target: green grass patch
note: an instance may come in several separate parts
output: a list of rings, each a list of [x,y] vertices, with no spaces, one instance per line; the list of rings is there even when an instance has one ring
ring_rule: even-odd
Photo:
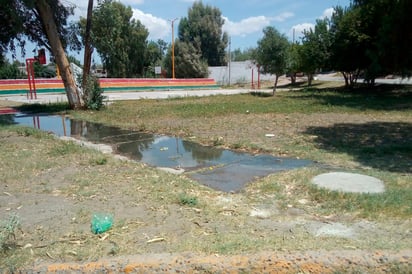
[[[196,97],[174,98],[158,100],[117,101],[107,108],[99,112],[76,112],[72,115],[80,118],[128,127],[133,127],[147,119],[161,119],[165,117],[187,118],[216,117],[237,114],[244,114],[248,111],[251,114],[281,113],[282,114],[301,113],[305,114],[334,112],[335,113],[353,113],[383,111],[401,112],[410,110],[412,106],[412,93],[407,91],[388,91],[382,94],[376,94],[357,92],[344,92],[340,89],[327,89],[323,90],[313,89],[305,89],[300,91],[280,92],[274,96],[266,97],[255,96],[251,94],[241,94],[228,96],[220,95],[205,97]]]
[[[341,214],[342,212],[351,213],[363,218],[374,219],[380,219],[382,216],[387,217],[406,218],[412,216],[412,204],[408,202],[412,201],[412,189],[390,189],[381,194],[365,194],[345,193],[333,192],[322,189],[313,188],[309,191],[311,199],[320,205],[320,212],[327,214]]]
[[[38,129],[33,128],[29,127],[22,127],[20,126],[15,128],[17,129],[15,130],[18,135],[27,137],[28,136],[32,136],[36,138],[45,138],[46,135],[48,135],[44,132]]]
[[[17,214],[10,214],[8,218],[6,220],[2,220],[0,224],[0,252],[6,251],[6,250],[10,249],[15,248],[16,243],[15,240],[15,234],[20,227],[20,220]]]
[[[180,193],[178,199],[179,197],[179,204],[182,205],[193,206],[197,206],[198,204],[198,200],[196,196],[193,196],[186,193]]]
[[[323,164],[341,167],[354,170],[367,167],[381,172],[378,177],[383,177],[388,190],[385,194],[377,195],[337,194],[313,188],[308,188],[307,183],[315,173],[304,175],[306,181],[302,182],[300,178],[294,178],[294,182],[300,182],[296,187],[309,195],[308,199],[320,203],[320,210],[352,212],[364,217],[374,218],[380,216],[407,217],[411,214],[410,204],[412,191],[409,184],[398,187],[399,182],[404,182],[405,178],[410,178],[412,157],[410,140],[412,140],[412,93],[409,86],[381,86],[373,90],[361,86],[351,90],[346,90],[341,87],[320,86],[312,88],[277,93],[273,96],[258,96],[254,93],[224,96],[174,98],[163,100],[118,101],[99,113],[83,112],[75,112],[79,117],[129,128],[143,125],[146,130],[158,130],[163,119],[172,119],[176,121],[189,121],[200,124],[199,131],[205,131],[210,145],[257,151],[263,148],[261,144],[269,139],[257,143],[259,136],[245,136],[242,132],[242,127],[252,127],[257,126],[248,118],[267,119],[267,114],[276,115],[276,121],[267,120],[268,133],[272,129],[277,132],[279,124],[285,128],[294,127],[292,118],[302,115],[316,115],[322,113],[329,115],[344,115],[344,117],[375,117],[374,121],[380,118],[397,117],[395,121],[385,121],[353,122],[349,120],[343,122],[309,127],[298,135],[285,135],[276,142],[265,145],[265,149],[277,153],[295,155],[318,161]],[[221,130],[229,130],[233,140],[227,137],[223,131],[210,136],[208,130],[220,127],[219,120],[233,117],[234,128],[228,127]],[[160,131],[180,135],[183,127],[190,129],[190,124],[180,124],[176,122],[176,127],[170,126]],[[266,184],[261,193],[276,192],[270,190],[282,188],[281,185]],[[277,195],[284,206],[290,203],[288,196],[277,191]],[[242,124],[242,120],[249,121]],[[225,122],[230,125],[231,121]]]
[[[54,146],[52,147],[49,152],[49,155],[54,156],[62,156],[67,154],[78,153],[82,151],[81,147],[73,142],[63,142],[56,146]]]
[[[384,220],[387,218],[396,218],[403,219],[412,217],[412,190],[411,186],[412,174],[405,174],[401,175],[394,173],[378,171],[372,171],[366,175],[373,176],[380,179],[384,182],[386,188],[385,192],[376,194],[360,193],[346,193],[335,191],[331,191],[324,188],[320,188],[311,183],[312,178],[318,174],[329,171],[317,167],[313,167],[276,174],[276,173],[264,178],[246,189],[245,193],[250,200],[256,203],[262,203],[266,201],[268,195],[272,196],[277,200],[280,207],[285,210],[290,206],[299,208],[317,215],[325,216],[332,215],[351,215],[354,219],[359,218],[363,218],[371,220]],[[362,171],[354,170],[348,172],[356,172],[363,173]]]

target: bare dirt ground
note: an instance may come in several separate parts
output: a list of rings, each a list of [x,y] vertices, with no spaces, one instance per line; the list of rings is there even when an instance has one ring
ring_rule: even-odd
[[[60,140],[24,136],[11,131],[1,131],[0,136],[1,162],[0,219],[4,220],[11,214],[18,214],[22,227],[14,234],[13,251],[2,253],[0,268],[4,271],[41,272],[54,272],[199,273],[378,273],[412,273],[412,219],[371,220],[338,212],[327,215],[319,214],[319,203],[308,199],[307,193],[295,193],[296,182],[314,170],[293,171],[272,175],[256,182],[239,193],[223,193],[206,188],[186,178],[149,168],[139,163],[125,161],[91,151],[84,153]],[[194,124],[192,119],[156,121],[153,126],[166,133],[172,128],[182,128],[182,136],[190,125],[190,135],[196,136],[203,142],[212,141],[220,136],[227,143],[253,143],[262,148],[276,151],[276,142],[295,144],[297,135],[310,127],[334,125],[350,121],[354,124],[364,124],[368,122],[405,122],[395,115],[314,114],[310,115],[255,115],[251,114],[239,121],[235,116],[212,121],[207,118]],[[115,217],[114,227],[106,233],[96,236],[90,232],[90,216],[95,212],[111,212]],[[283,196],[294,195],[294,203],[283,205],[274,190],[262,190],[272,182],[281,182],[282,188],[275,189]],[[199,202],[196,206],[181,205],[178,198],[182,192],[198,198]],[[354,160],[348,165],[359,168],[364,164]],[[21,159],[18,167],[10,165],[13,158]],[[264,133],[273,133],[276,137],[268,139]],[[278,154],[288,155],[288,151],[278,149]],[[333,167],[334,158],[327,160]],[[252,123],[254,127],[243,127]]]

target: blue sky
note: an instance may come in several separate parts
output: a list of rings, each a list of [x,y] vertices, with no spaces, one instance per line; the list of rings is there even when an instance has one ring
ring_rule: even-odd
[[[232,48],[239,48],[243,49],[256,46],[258,41],[262,36],[262,32],[263,28],[270,25],[276,27],[280,32],[285,34],[291,41],[293,38],[293,29],[295,29],[295,38],[298,39],[303,29],[312,26],[317,19],[331,14],[332,8],[338,5],[343,6],[348,6],[351,0],[249,0],[245,1],[237,0],[202,0],[203,4],[219,8],[225,20],[224,30],[228,32],[232,41]],[[120,0],[123,4],[132,6],[134,13],[134,17],[140,20],[149,30],[151,34],[150,38],[155,40],[160,38],[166,41],[171,41],[171,25],[169,20],[176,18],[187,17],[188,10],[193,4],[194,0]]]
[[[293,36],[293,30],[295,30],[295,39],[298,40],[303,29],[307,29],[313,26],[317,19],[326,16],[330,16],[335,6],[348,6],[351,0],[249,0],[245,1],[237,0],[202,0],[203,4],[216,7],[220,10],[225,21],[224,30],[228,32],[231,39],[231,49],[239,48],[244,49],[257,46],[257,42],[262,36],[262,30],[267,26],[273,26],[288,37],[292,42]],[[171,24],[170,20],[177,18],[187,17],[188,10],[193,4],[194,0],[120,0],[121,3],[132,7],[134,13],[133,17],[140,20],[148,29],[150,33],[149,40],[163,39],[167,42],[171,43]],[[87,8],[88,0],[62,0],[64,4],[70,5],[74,5],[76,14],[72,19],[77,21],[80,16],[85,17]],[[177,27],[179,20],[175,21],[175,36],[177,36]],[[98,0],[94,0],[95,6]],[[28,48],[27,53],[31,52]]]
[[[296,40],[300,35],[301,31],[305,28],[312,26],[318,18],[331,14],[332,10],[336,5],[345,6],[349,5],[350,0],[249,0],[245,1],[235,0],[204,0],[203,3],[216,7],[220,9],[225,20],[224,30],[228,32],[232,40],[232,48],[242,48],[255,47],[258,41],[262,36],[262,32],[263,28],[270,25],[276,27],[280,32],[285,34],[291,41],[293,36],[293,29],[295,29],[295,34]],[[186,17],[189,9],[194,2],[190,0],[179,0],[175,1],[165,0],[140,1],[139,5],[136,0],[126,0],[122,2],[129,5],[134,9],[136,18],[140,19],[150,30],[150,20],[146,21],[146,16],[150,15],[164,21],[163,32],[153,32],[153,36],[163,34],[161,38],[166,40],[171,39],[165,34],[171,32],[167,27],[167,19]]]

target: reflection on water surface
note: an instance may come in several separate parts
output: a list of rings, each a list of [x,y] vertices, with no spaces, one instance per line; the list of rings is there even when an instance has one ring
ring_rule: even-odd
[[[34,115],[17,114],[7,117],[1,115],[0,124],[13,123],[34,127],[51,132],[59,136],[68,136],[89,141],[95,143],[102,143],[111,145],[116,153],[126,156],[131,159],[142,162],[155,167],[182,168],[188,171],[187,175],[203,184],[222,191],[239,191],[243,186],[259,177],[267,176],[272,173],[307,166],[312,161],[278,157],[267,155],[255,155],[205,146],[175,137],[152,134],[121,129],[114,127],[78,120],[74,120],[64,116],[50,115]]]

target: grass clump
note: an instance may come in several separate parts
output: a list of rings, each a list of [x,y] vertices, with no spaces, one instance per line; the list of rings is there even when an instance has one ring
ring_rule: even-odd
[[[100,156],[102,157],[96,157],[95,159],[91,159],[90,163],[96,165],[103,165],[107,164],[107,160],[108,161],[106,157]]]
[[[16,240],[15,232],[20,228],[20,220],[17,214],[12,214],[10,215],[9,215],[8,219],[1,222],[0,227],[0,251],[5,251],[10,248],[14,246],[16,246],[15,240]]]
[[[55,146],[52,147],[49,152],[49,155],[54,156],[63,156],[63,155],[76,153],[80,151],[81,151],[81,147],[73,142],[61,142],[59,145]]]
[[[198,205],[198,201],[197,197],[189,195],[185,193],[181,193],[178,198],[179,200],[179,204],[181,205],[185,205],[193,207]]]
[[[48,134],[46,134],[42,131],[34,128],[28,127],[22,127],[18,126],[20,127],[16,127],[16,133],[21,136],[28,137],[28,136],[32,136],[36,138],[42,138],[46,136]]]
[[[335,214],[345,212],[354,214],[364,218],[374,219],[378,219],[383,216],[385,218],[390,216],[399,218],[410,217],[412,214],[412,204],[409,204],[405,201],[412,201],[412,191],[403,189],[391,189],[381,194],[366,194],[344,193],[333,191],[329,191],[322,189],[312,188],[310,192],[310,197],[320,205],[320,210],[326,213],[330,213]]]

